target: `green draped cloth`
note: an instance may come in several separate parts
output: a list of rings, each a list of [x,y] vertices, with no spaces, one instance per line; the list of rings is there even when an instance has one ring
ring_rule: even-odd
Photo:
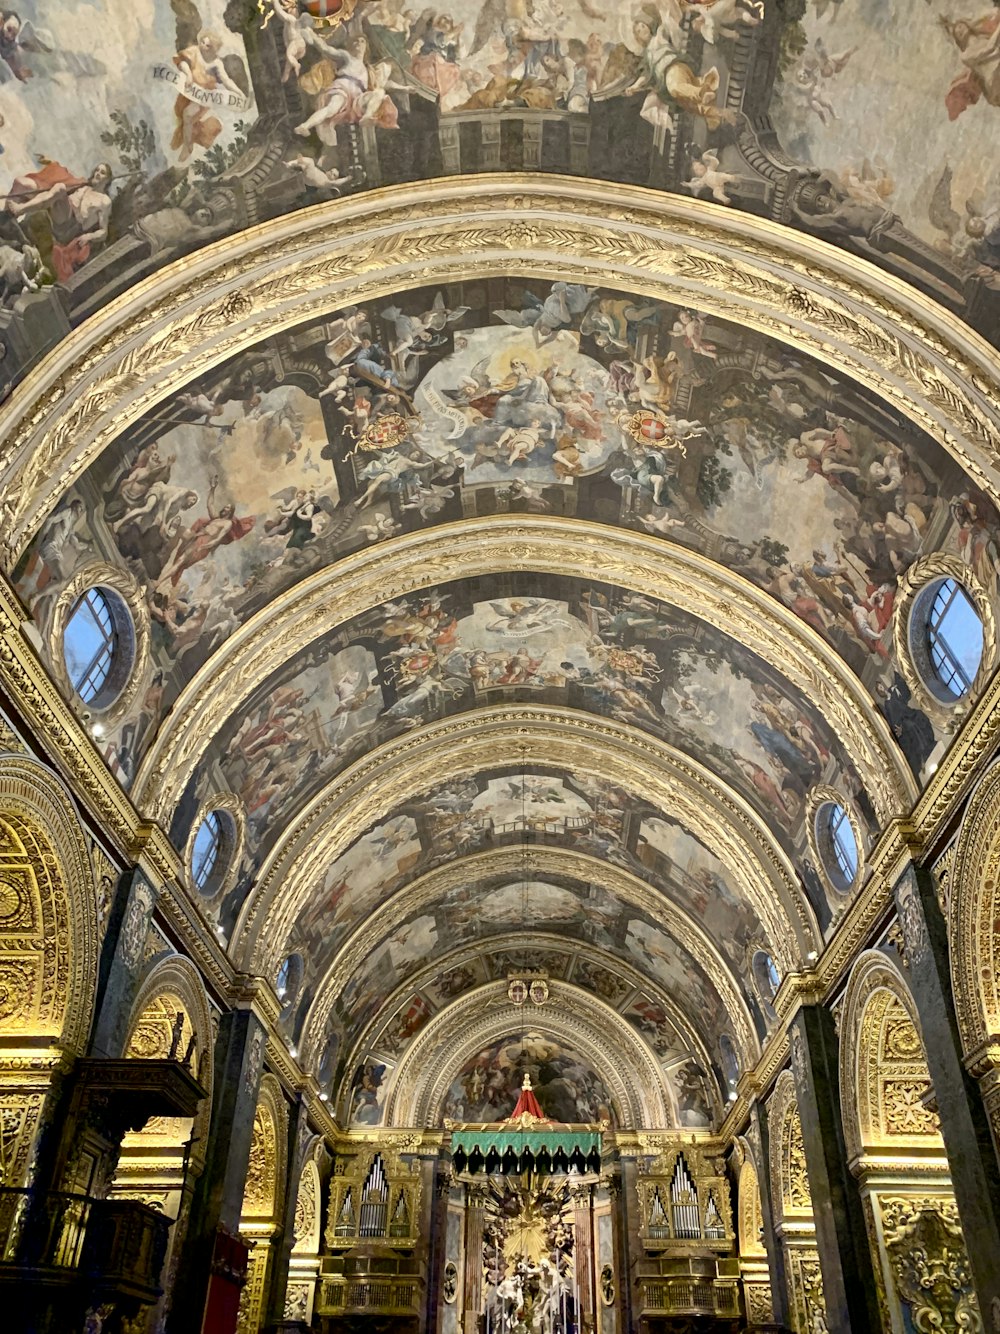
[[[600,1152],[602,1135],[599,1130],[576,1131],[561,1125],[554,1125],[550,1130],[543,1127],[530,1130],[521,1130],[503,1122],[493,1125],[452,1130],[451,1136],[451,1150],[453,1154],[460,1149],[469,1157],[476,1150],[485,1157],[492,1149],[502,1156],[510,1149],[519,1156],[526,1151],[536,1157],[545,1150],[551,1158],[560,1150],[568,1158],[578,1151],[585,1159],[594,1151]]]

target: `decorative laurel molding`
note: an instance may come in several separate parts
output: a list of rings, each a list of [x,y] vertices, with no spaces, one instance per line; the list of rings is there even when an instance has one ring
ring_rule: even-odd
[[[712,1066],[712,1058],[704,1039],[689,1015],[655,980],[598,947],[581,940],[543,932],[505,934],[502,938],[505,951],[560,950],[619,974],[631,989],[613,1006],[621,1015],[635,993],[641,991],[666,1013],[682,1041],[706,1070]],[[347,1069],[355,1069],[368,1051],[378,1052],[381,1032],[413,994],[424,989],[443,973],[464,963],[473,962],[497,945],[497,938],[487,937],[471,944],[467,942],[439,957],[426,967],[403,981],[385,999],[377,1016],[352,1036],[352,1043],[344,1062]],[[315,1066],[323,1051],[314,1045],[322,1030],[310,1031],[307,1021],[302,1064]],[[580,987],[571,975],[568,986]]]
[[[620,586],[693,614],[716,626],[776,668],[813,704],[851,758],[881,820],[906,811],[916,796],[915,782],[886,721],[854,673],[817,632],[762,590],[698,553],[643,534],[613,529],[584,520],[521,515],[464,520],[401,536],[359,552],[306,578],[239,628],[185,686],[146,754],[133,787],[133,801],[166,823],[196,767],[222,725],[271,674],[317,638],[382,603],[461,578],[488,578],[496,573],[522,571],[561,576],[569,569],[582,579]]]
[[[525,872],[524,850],[510,846],[450,861],[403,887],[355,930],[335,956],[325,974],[315,983],[315,997],[305,1021],[302,1046],[306,1063],[321,1051],[333,1002],[342,994],[356,971],[407,918],[428,908],[454,889],[467,884],[483,885],[495,878],[519,879]],[[660,922],[714,983],[730,1016],[743,1061],[748,1065],[759,1054],[759,1043],[742,988],[731,967],[698,921],[628,870],[570,849],[533,846],[528,872],[532,878],[554,875],[584,884],[595,883]],[[577,945],[561,937],[552,937],[553,944],[566,948]],[[417,984],[409,977],[404,988],[412,992]],[[641,985],[648,988],[651,980],[640,972]],[[268,932],[268,947],[276,945]],[[618,966],[613,956],[609,965]]]
[[[385,1106],[384,1121],[392,1126],[439,1127],[448,1087],[464,1063],[479,1050],[510,1033],[522,1032],[525,1020],[522,1010],[508,1001],[505,981],[498,981],[456,1000],[431,1019],[395,1070]],[[552,997],[533,1019],[534,1026],[562,1041],[590,1062],[618,1103],[624,1129],[658,1129],[677,1123],[676,1111],[658,1062],[632,1028],[609,1006],[597,998],[556,982],[552,984]]]
[[[65,489],[115,437],[183,384],[269,335],[336,309],[416,286],[505,273],[596,283],[697,307],[768,333],[869,385],[952,453],[982,486],[995,491],[997,452],[997,356],[985,342],[920,293],[840,248],[741,211],[736,216],[693,198],[590,180],[507,175],[454,178],[379,190],[298,211],[212,244],[144,280],[69,335],[22,383],[0,415],[0,478],[7,557],[12,562]]]

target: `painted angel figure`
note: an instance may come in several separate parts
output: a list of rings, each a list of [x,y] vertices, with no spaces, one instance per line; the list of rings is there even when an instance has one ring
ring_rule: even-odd
[[[22,52],[50,53],[54,48],[54,40],[48,32],[34,28],[30,21],[23,20],[14,10],[4,10],[0,16],[0,85],[13,79],[24,82],[33,77],[33,71],[25,65]]]
[[[692,29],[702,35],[707,44],[715,45],[721,36],[736,37],[741,28],[755,28],[763,22],[765,8],[764,0],[687,0],[693,14]]]
[[[939,20],[943,29],[958,49],[963,69],[952,83],[945,97],[949,120],[955,120],[968,109],[983,99],[991,106],[1000,106],[1000,8],[995,7],[976,20],[953,19],[941,14]]]
[[[381,312],[382,317],[394,325],[397,340],[390,348],[390,354],[394,356],[410,353],[417,354],[423,349],[438,346],[444,341],[443,335],[447,327],[456,323],[471,309],[467,305],[451,309],[447,308],[443,292],[438,292],[430,309],[419,315],[408,315],[397,306],[389,306]]]
[[[239,99],[239,105],[244,105],[250,94],[249,76],[242,58],[234,53],[224,53],[222,36],[202,26],[200,13],[192,0],[174,0],[172,5],[176,18],[176,53],[174,63],[191,87],[209,93],[223,89]],[[176,125],[171,144],[181,162],[185,162],[197,146],[207,149],[215,142],[222,130],[222,123],[210,108],[195,98],[182,93],[177,98],[174,106]]]
[[[314,33],[314,18],[307,12],[300,12],[297,0],[270,0],[272,12],[282,25],[285,45],[285,60],[282,76],[282,82],[286,82],[291,74],[299,75],[301,71],[301,62],[310,46],[321,47],[321,43]]]

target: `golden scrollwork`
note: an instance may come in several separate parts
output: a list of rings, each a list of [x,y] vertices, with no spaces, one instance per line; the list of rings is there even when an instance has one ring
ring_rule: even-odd
[[[996,925],[1000,911],[1000,766],[989,768],[970,800],[962,822],[955,851],[949,929],[952,980],[959,1030],[966,1058],[974,1062],[980,1054],[987,1054],[982,1068],[996,1064],[988,1054],[1000,1033],[1000,941]]]
[[[921,1331],[955,1329],[982,1331],[983,1325],[956,1205],[951,1198],[884,1195],[879,1198],[885,1243],[898,1298],[907,1308],[913,1327]]]
[[[912,999],[901,972],[882,951],[871,950],[860,956],[851,975],[845,998],[840,1048],[841,1103],[847,1149],[852,1159],[867,1162],[877,1153],[880,1161],[889,1153],[905,1148],[941,1148],[937,1116],[927,1104],[930,1081]]]

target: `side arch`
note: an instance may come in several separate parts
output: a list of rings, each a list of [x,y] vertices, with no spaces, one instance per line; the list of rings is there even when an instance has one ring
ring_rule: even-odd
[[[522,1031],[526,1018],[521,1008],[507,1000],[505,981],[473,991],[438,1013],[408,1050],[396,1071],[386,1098],[384,1124],[402,1127],[439,1127],[450,1083],[465,1062],[491,1043]],[[606,1005],[567,984],[553,984],[549,1001],[531,1017],[531,1027],[566,1043],[584,1057],[604,1081],[617,1106],[623,1129],[658,1129],[677,1123],[676,1110],[655,1058],[623,1020]],[[517,1089],[512,1089],[511,1111],[517,1098]]]
[[[32,758],[10,754],[0,757],[0,1109],[4,1134],[0,1152],[0,1173],[6,1185],[22,1186],[31,1183],[40,1128],[47,1119],[46,1109],[75,1057],[85,1053],[93,1019],[99,942],[99,909],[93,869],[77,813],[65,788],[47,768]]]
[[[966,1060],[981,1073],[994,1066],[997,1057],[988,1050],[1000,1043],[1000,761],[989,768],[969,801],[960,828],[950,880],[952,888],[949,915],[952,983],[960,1035]],[[998,1125],[996,1105],[990,1110],[995,1133]]]

